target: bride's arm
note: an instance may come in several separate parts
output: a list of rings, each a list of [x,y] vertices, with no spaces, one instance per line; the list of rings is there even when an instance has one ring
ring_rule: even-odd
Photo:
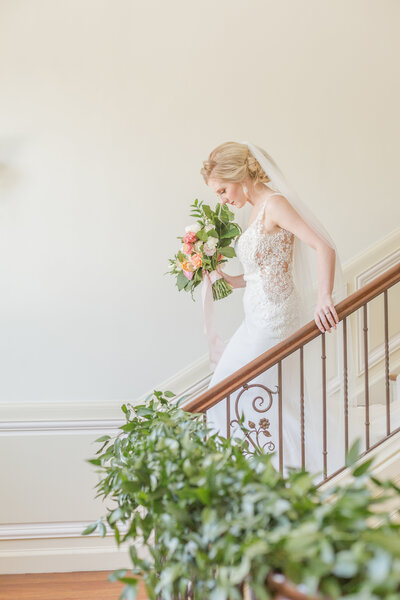
[[[339,321],[331,296],[334,282],[335,264],[336,257],[335,250],[324,241],[303,219],[292,206],[284,196],[276,195],[269,198],[268,205],[268,217],[272,219],[277,225],[290,231],[296,236],[316,250],[317,254],[318,276],[318,294],[317,305],[314,312],[314,319],[319,329],[323,332],[326,330],[330,332],[333,326],[336,330],[336,325]]]

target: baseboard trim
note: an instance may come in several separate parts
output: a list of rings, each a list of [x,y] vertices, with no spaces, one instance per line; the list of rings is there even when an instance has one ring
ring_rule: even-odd
[[[0,552],[1,574],[47,573],[58,572],[90,571],[111,570],[122,568],[128,568],[131,563],[129,551],[126,547],[118,547],[115,541],[112,546],[97,545],[82,547],[68,547],[34,548],[8,549]]]
[[[0,541],[12,540],[45,539],[68,538],[101,538],[98,529],[93,533],[83,536],[82,533],[92,521],[78,521],[76,522],[62,522],[30,523],[0,524]],[[105,537],[114,536],[113,530],[105,523],[106,529],[106,533]],[[127,528],[120,526],[119,528],[122,535],[126,534]]]

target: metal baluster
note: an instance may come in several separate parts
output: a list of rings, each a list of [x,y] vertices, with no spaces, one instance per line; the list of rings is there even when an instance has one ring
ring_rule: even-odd
[[[369,417],[369,382],[368,359],[368,322],[367,303],[363,307],[363,316],[364,348],[364,367],[365,371],[364,375],[365,387],[365,410],[366,442],[366,450],[369,450],[370,443],[369,434],[369,428],[370,424]]]
[[[326,375],[326,355],[325,332],[321,336],[321,344],[322,380],[322,388],[323,410],[323,466],[324,480],[327,476],[327,423],[326,404],[327,400]]]
[[[227,423],[227,438],[230,438],[230,420],[231,422],[230,415],[230,396],[229,394],[226,398],[226,405]]]
[[[346,316],[343,319],[343,366],[344,388],[344,403],[345,423],[344,421],[345,429],[345,452],[347,455],[349,442],[348,429],[348,370],[347,347],[347,325]]]
[[[386,423],[387,435],[391,434],[390,433],[390,391],[389,368],[389,337],[388,314],[388,292],[386,289],[384,292],[384,326],[385,340],[384,344],[385,350],[385,376],[386,398]]]
[[[283,472],[283,438],[282,415],[282,364],[279,360],[278,367],[278,398],[279,420],[279,468],[281,475]]]
[[[300,397],[301,419],[301,452],[302,468],[305,469],[305,438],[304,415],[304,348],[302,345],[300,348]]]

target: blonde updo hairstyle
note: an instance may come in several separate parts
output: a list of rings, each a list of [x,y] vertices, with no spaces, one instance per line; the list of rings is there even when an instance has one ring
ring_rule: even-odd
[[[203,167],[200,171],[207,185],[209,179],[212,178],[225,182],[242,182],[247,176],[251,180],[254,186],[260,183],[268,183],[270,180],[258,162],[248,148],[247,145],[236,142],[226,142],[216,147],[210,154],[207,160],[203,161]]]

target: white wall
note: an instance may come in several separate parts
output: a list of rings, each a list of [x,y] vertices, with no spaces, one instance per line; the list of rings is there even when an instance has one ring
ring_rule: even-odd
[[[188,217],[188,205],[195,198],[214,201],[198,172],[212,148],[226,140],[250,140],[268,149],[303,198],[330,229],[345,262],[350,261],[349,281],[354,287],[358,275],[375,263],[397,255],[400,208],[397,188],[400,88],[398,67],[400,3],[396,0],[203,0],[140,1],[136,0],[0,0],[0,422],[0,469],[4,490],[0,503],[0,573],[117,568],[128,564],[111,538],[81,537],[84,526],[104,513],[93,487],[98,478],[85,460],[95,454],[94,438],[118,428],[121,401],[133,400],[172,376],[172,390],[207,372],[202,358],[206,352],[201,305],[175,290],[172,279],[163,275]],[[221,333],[227,338],[241,320],[241,291],[216,306]],[[173,375],[195,362],[181,377]]]
[[[213,200],[198,170],[212,148],[223,141],[248,139],[265,147],[330,230],[345,261],[388,233],[399,223],[400,209],[397,187],[400,89],[398,65],[400,3],[396,0],[307,0],[193,1],[79,0],[3,0],[0,4],[0,228],[0,365],[0,403],[90,403],[135,399],[206,352],[201,305],[175,290],[172,278],[166,277],[167,259],[177,249],[177,237],[188,222],[188,204],[196,197]],[[227,337],[241,320],[241,292],[217,307],[222,334]]]

